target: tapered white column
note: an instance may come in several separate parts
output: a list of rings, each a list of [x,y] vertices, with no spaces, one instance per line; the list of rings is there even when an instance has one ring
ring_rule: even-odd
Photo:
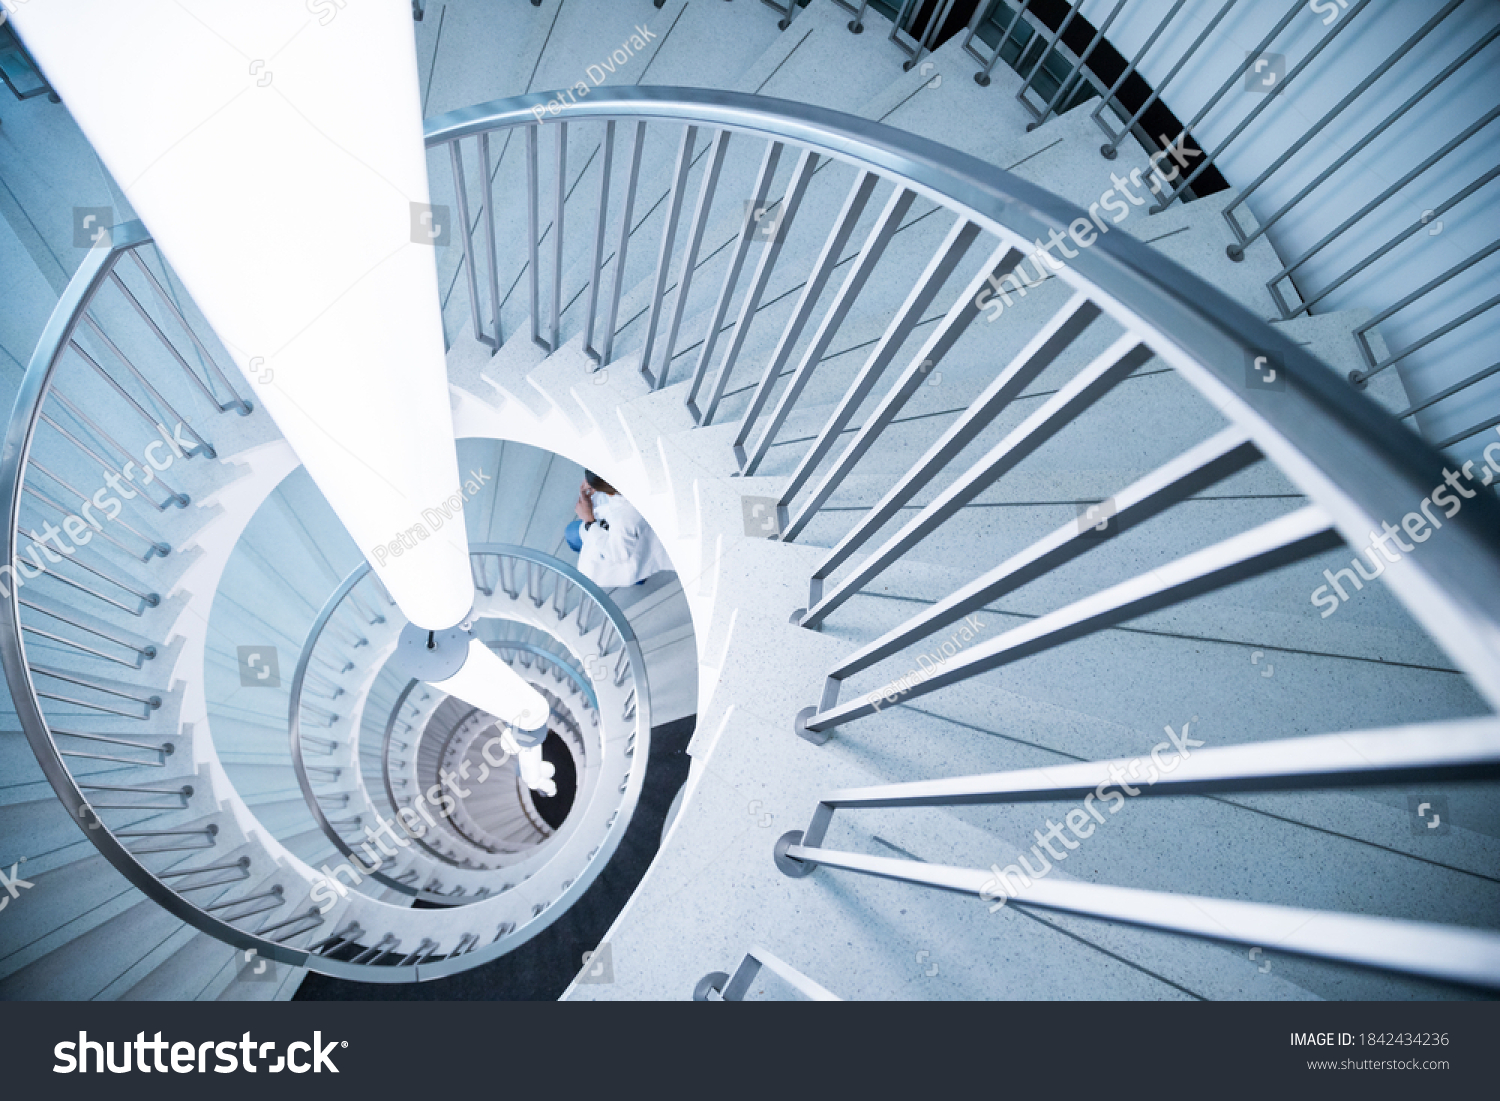
[[[388,0],[8,0],[22,38],[248,380],[407,618],[425,629],[443,629],[458,623],[472,606],[473,588],[463,523],[427,524],[421,514],[462,495],[446,379],[433,236],[440,228],[421,215],[429,200],[410,6]]]

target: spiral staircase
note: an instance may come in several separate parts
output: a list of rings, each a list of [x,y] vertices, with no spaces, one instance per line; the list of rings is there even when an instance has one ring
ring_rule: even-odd
[[[35,331],[4,451],[16,612],[3,655],[17,717],[0,737],[0,862],[31,883],[0,916],[0,993],[6,998],[290,998],[307,972],[384,985],[455,976],[541,937],[607,866],[640,799],[653,724],[696,714],[690,768],[649,871],[608,932],[608,981],[585,965],[568,998],[715,997],[747,951],[775,952],[755,996],[792,995],[788,972],[848,998],[1408,998],[1466,996],[1500,986],[1500,821],[1493,810],[1500,748],[1500,522],[1489,494],[1325,619],[1307,595],[1443,479],[1442,459],[1390,416],[1409,400],[1395,371],[1352,389],[1354,311],[1276,323],[1266,283],[1283,265],[1264,237],[1231,261],[1222,194],[1130,217],[990,318],[980,303],[1020,265],[1021,249],[1151,163],[1133,143],[1102,160],[1095,125],[1077,108],[1032,129],[1005,66],[978,85],[956,39],[907,72],[886,34],[850,35],[845,5],[815,0],[783,26],[759,3],[429,5],[415,32],[427,82],[429,174],[465,232],[437,252],[460,465],[494,480],[466,510],[483,638],[553,704],[552,731],[577,776],[571,810],[556,824],[497,746],[494,721],[389,668],[400,617],[138,222],[123,220],[83,260]],[[606,593],[579,576],[560,537],[583,466],[601,472],[649,519],[678,568],[644,586]],[[998,913],[984,885],[1118,764],[1134,778],[1166,728],[1197,749]],[[58,555],[34,534],[72,514],[156,440],[175,458],[84,545]],[[647,19],[662,39],[614,84],[539,120],[534,110]],[[427,820],[421,836],[390,851],[371,840],[377,822]],[[1246,366],[1264,353],[1286,372],[1284,390],[1252,386]],[[1412,798],[1449,809],[1448,829],[1415,829]],[[444,35],[486,66],[437,63]]]

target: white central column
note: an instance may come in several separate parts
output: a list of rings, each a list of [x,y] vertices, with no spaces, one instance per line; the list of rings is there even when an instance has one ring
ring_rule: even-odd
[[[474,597],[462,516],[435,529],[420,514],[461,496],[445,368],[431,219],[421,217],[429,200],[411,16],[398,0],[5,0],[19,33],[247,379],[406,616],[424,629],[450,628],[466,615]]]

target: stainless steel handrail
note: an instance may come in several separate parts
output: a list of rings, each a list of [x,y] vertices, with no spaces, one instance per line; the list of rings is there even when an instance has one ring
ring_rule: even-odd
[[[1325,366],[1237,303],[1137,241],[1121,234],[1101,238],[1058,273],[1196,387],[1294,481],[1345,539],[1357,541],[1383,517],[1399,516],[1444,479],[1443,458],[1333,376]],[[895,180],[962,216],[1015,250],[1068,226],[1084,212],[1039,187],[916,135],[804,104],[698,89],[605,89],[567,108],[570,120],[635,121],[638,137],[646,120],[741,131],[837,159]],[[1430,539],[1422,556],[1389,576],[1399,596],[1462,667],[1492,705],[1500,700],[1500,507],[1481,496]],[[92,813],[51,740],[25,660],[17,602],[0,639],[0,653],[27,739],[65,807],[116,868],[168,911],[227,942],[284,962],[337,975],[364,976],[367,969],[319,957],[228,925],[170,891],[106,829],[88,830]],[[0,564],[14,566],[23,474],[48,378],[93,290],[130,233],[117,228],[109,255],[88,257],[48,324],[21,388],[0,466],[8,520]],[[430,146],[511,127],[537,125],[532,110],[550,97],[535,94],[468,108],[429,121],[426,135]],[[1288,388],[1273,394],[1243,388],[1243,370],[1251,354],[1276,356]],[[433,967],[413,965],[423,978],[465,969],[509,948],[504,944],[477,951],[476,942]],[[636,692],[638,722],[649,726],[649,692]],[[383,980],[403,981],[405,969],[377,968]],[[634,643],[624,622],[614,628]]]
[[[1398,429],[1385,411],[1355,393],[1325,365],[1231,298],[1126,234],[1100,236],[1056,273],[1178,371],[1318,505],[1347,542],[1358,544],[1384,519],[1401,516],[1445,480],[1443,456],[1411,433]],[[956,213],[1018,251],[1067,229],[1085,211],[1005,171],[920,136],[817,106],[723,91],[640,87],[600,90],[566,108],[573,124],[589,119],[720,127],[826,155],[891,179]],[[1500,504],[1481,496],[1427,542],[1421,560],[1403,559],[1404,570],[1387,574],[1402,601],[1464,669],[1493,706],[1500,703]],[[537,125],[531,108],[547,103],[546,95],[529,95],[465,108],[428,120],[429,147],[511,127]],[[1280,363],[1287,389],[1274,392],[1245,387],[1246,364],[1262,354]]]
[[[66,763],[67,757],[91,756],[60,748],[56,737],[95,737],[48,726],[41,699],[68,700],[58,693],[41,690],[32,682],[21,618],[22,606],[48,610],[13,593],[0,628],[0,659],[23,732],[45,776],[64,808],[98,851],[132,885],[173,916],[231,946],[294,967],[305,967],[338,977],[384,982],[409,982],[461,972],[507,952],[517,943],[510,935],[529,936],[528,928],[502,925],[500,933],[482,948],[477,934],[469,934],[459,949],[433,962],[408,957],[401,967],[378,964],[387,952],[365,953],[366,964],[329,958],[317,949],[292,948],[284,942],[314,929],[323,922],[316,907],[249,929],[233,923],[280,909],[281,903],[238,911],[250,896],[224,905],[198,906],[145,865],[142,858],[165,853],[209,851],[218,844],[219,825],[212,823],[158,829],[110,828],[97,813],[116,805],[92,803],[85,791],[103,788],[75,781]],[[0,458],[0,482],[6,529],[0,540],[0,567],[16,568],[22,501],[29,491],[25,475],[31,467],[48,471],[31,461],[32,447],[58,363],[68,349],[79,350],[74,337],[99,289],[111,281],[117,260],[152,241],[140,221],[112,227],[109,246],[90,249],[60,297],[38,341],[17,395]],[[599,589],[562,562],[548,564],[598,603],[610,628],[619,633],[640,689],[632,715],[638,731],[649,730],[650,712],[644,657],[627,621]],[[582,874],[569,881],[544,912],[555,915],[588,887],[592,877]],[[612,816],[609,836],[590,856],[589,867],[601,868],[623,834]],[[250,412],[249,404],[227,385],[231,398],[226,403],[207,393],[220,412]],[[170,794],[188,803],[193,789],[188,784],[172,789],[122,788],[132,794]],[[644,762],[632,765],[633,795],[628,783],[621,799],[633,806]],[[120,743],[170,755],[175,747],[116,739]],[[515,547],[517,557],[535,562],[546,556]],[[307,799],[310,812],[326,821],[315,794]],[[156,647],[122,643],[146,656],[154,656]],[[254,900],[284,899],[284,895],[268,888]],[[165,543],[148,539],[156,553],[166,553]],[[186,429],[211,454],[201,436],[189,425]],[[111,710],[101,704],[85,703],[98,710]],[[320,945],[325,952],[338,937]],[[106,374],[104,379],[118,390],[118,384]]]
[[[1221,211],[1236,239],[1225,248],[1231,260],[1242,261],[1247,247],[1269,232],[1351,161],[1463,69],[1500,34],[1500,25],[1493,25],[1395,107],[1365,119],[1358,111],[1377,102],[1369,90],[1451,16],[1461,15],[1462,0],[1445,0],[1330,108],[1284,145],[1286,149],[1239,190]],[[1126,1],[1118,0],[1083,50],[1069,54],[1068,71],[1056,96],[1040,111],[1021,96],[1040,64],[1032,67],[1017,95],[1037,119],[1027,129],[1041,125],[1052,114],[1065,107],[1066,93],[1088,81],[1100,95],[1090,115],[1108,137],[1100,152],[1110,160],[1183,71],[1196,57],[1234,7],[1233,0],[1224,0],[1183,48],[1143,101],[1131,108],[1117,98],[1127,79],[1138,77],[1142,62],[1169,28],[1186,33],[1194,29],[1175,23],[1185,0],[1177,0],[1156,21],[1147,38],[1108,87],[1087,65]],[[1410,173],[1395,182],[1382,181],[1376,196],[1336,231],[1268,282],[1267,288],[1285,320],[1307,312],[1321,300],[1380,261],[1397,246],[1490,180],[1488,174],[1454,193],[1391,236],[1376,230],[1376,241],[1346,266],[1341,260],[1335,273],[1315,275],[1313,284],[1288,296],[1282,285],[1305,260],[1347,229],[1368,230],[1375,224],[1376,212],[1418,174]],[[1159,191],[1149,212],[1156,213],[1190,193],[1195,183],[1216,169],[1219,161],[1300,76],[1304,83],[1322,73],[1314,64],[1321,53],[1352,26],[1366,26],[1380,11],[1360,19],[1369,0],[1353,0],[1277,82],[1277,95],[1265,95],[1248,112],[1238,113],[1227,133]],[[1368,333],[1374,326],[1464,274],[1493,251],[1493,244],[1475,251],[1396,304],[1370,303],[1374,317],[1356,328],[1353,335],[1364,366],[1349,373],[1349,381],[1361,389],[1375,375],[1423,349],[1500,304],[1495,296],[1382,356],[1373,348]],[[1249,227],[1242,224],[1243,212],[1270,179],[1288,179],[1281,171],[1335,121],[1364,130],[1361,136],[1313,175],[1272,210],[1262,210]],[[1185,142],[1240,80],[1254,60],[1267,52],[1307,6],[1293,3],[1175,135],[1140,135],[1144,145]],[[1055,51],[1062,57],[1061,33],[1081,6],[1074,0],[1055,33],[1028,11],[1030,0],[1021,0],[1001,35],[1002,47],[1018,22],[1050,37],[1042,56]],[[985,64],[974,79],[984,86],[1001,53],[999,47],[988,59],[970,45],[980,23],[981,4],[964,45],[971,56]],[[1500,422],[1483,420],[1433,443],[1439,449],[1450,447]],[[1427,163],[1427,168],[1446,157],[1479,129],[1487,118],[1443,146]],[[1468,389],[1472,382],[1466,379],[1425,404],[1424,408]],[[1116,131],[1103,116],[1107,108],[1124,121]],[[1025,50],[1013,63],[1020,68]]]

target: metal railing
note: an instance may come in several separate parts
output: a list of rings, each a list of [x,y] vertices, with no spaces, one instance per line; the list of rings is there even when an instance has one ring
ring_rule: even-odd
[[[1106,84],[1088,65],[1127,1],[1117,0],[1082,49],[1070,50],[1061,41],[1084,1],[1074,0],[1052,31],[1030,11],[1030,0],[1020,2],[979,5],[964,46],[983,66],[975,78],[983,86],[1002,54],[1025,78],[1016,95],[1040,123],[1076,104],[1083,89],[1100,97],[1090,115],[1108,137],[1100,153],[1113,160],[1121,143],[1134,134],[1145,148],[1190,144],[1207,123],[1235,120],[1219,140],[1193,154],[1193,164],[1159,187],[1150,212],[1157,213],[1212,180],[1226,154],[1263,135],[1269,126],[1285,133],[1288,120],[1272,111],[1289,89],[1311,84],[1329,71],[1318,61],[1328,48],[1381,16],[1381,6],[1353,0],[1330,25],[1306,4],[1293,2],[1174,134],[1147,133],[1142,120],[1176,93],[1192,62],[1209,49],[1216,30],[1234,10],[1234,0],[1222,0],[1208,14],[1184,10],[1185,0],[1175,0],[1116,76]],[[1484,78],[1486,50],[1500,33],[1500,23],[1487,28],[1430,76],[1424,73],[1437,31],[1454,30],[1473,9],[1463,0],[1446,0],[1389,51],[1360,70],[1360,78],[1324,110],[1327,92],[1320,90],[1314,116],[1222,209],[1236,240],[1225,249],[1232,260],[1241,261],[1246,248],[1315,203],[1327,203],[1348,180],[1345,168],[1399,148],[1399,126],[1467,82]],[[1486,139],[1499,108],[1465,126],[1398,177],[1384,182],[1361,206],[1313,243],[1291,246],[1294,256],[1266,284],[1283,320],[1327,308],[1339,290],[1397,264],[1397,250],[1496,179],[1498,171],[1471,157],[1474,168],[1463,168],[1460,159]],[[1500,249],[1500,242],[1477,240],[1464,256],[1395,301],[1369,301],[1371,317],[1352,332],[1364,366],[1349,373],[1357,388],[1386,370],[1456,334],[1459,342],[1500,300],[1492,294],[1435,322],[1388,351],[1377,351],[1370,332],[1411,307],[1430,308],[1443,294],[1478,283],[1461,279]],[[1320,36],[1285,73],[1272,75],[1278,90],[1242,113],[1230,98],[1258,58],[1281,47],[1316,20]],[[1386,205],[1425,174],[1445,170],[1448,180],[1420,215],[1391,224]],[[1178,42],[1197,28],[1144,98],[1123,103],[1121,93],[1149,56],[1157,68],[1167,63],[1158,44]],[[1484,368],[1409,406],[1402,419],[1429,411],[1493,376]],[[1061,87],[1038,108],[1024,96],[1046,59],[1056,59]],[[1491,416],[1433,442],[1448,449],[1500,423]],[[999,44],[988,57],[971,44],[986,22],[1000,28]],[[1325,164],[1324,145],[1330,134],[1360,135]],[[1374,108],[1402,78],[1416,86],[1394,106]],[[1327,258],[1353,243],[1357,255],[1328,272]],[[1046,44],[1032,61],[1026,48],[1039,36]]]
[[[825,594],[833,566],[814,570],[804,626],[815,626],[1024,458],[1102,401],[1152,357],[1174,371],[1230,424],[1114,494],[1114,525],[1066,524],[865,648],[858,660],[868,667],[1023,581],[1040,577],[1252,463],[1270,460],[1310,502],[1291,513],[1053,610],[970,651],[910,693],[928,693],[1343,543],[1359,545],[1383,518],[1399,517],[1445,480],[1442,457],[1331,375],[1326,366],[1243,307],[1132,238],[1114,233],[1081,250],[1052,275],[1072,293],[1060,308],[1026,321],[1033,335],[889,492],[876,511],[889,515],[929,483],[1086,332],[1121,332],[884,543],[873,523],[861,524],[832,552],[843,564],[874,548]],[[975,322],[983,292],[1013,280],[1027,243],[1065,229],[1084,213],[1044,190],[926,139],[835,112],[725,92],[606,88],[568,108],[568,126],[599,124],[604,142],[622,120],[635,128],[625,210],[635,201],[645,129],[664,127],[688,150],[687,129],[713,130],[709,149],[731,137],[764,145],[756,202],[770,198],[776,162],[795,153],[780,226],[787,235],[821,157],[853,170],[849,195],[831,225],[813,227],[816,257],[802,268],[804,292],[778,342],[784,364],[801,328],[812,325],[821,350],[790,375],[782,401],[800,375],[805,386],[916,197],[936,205],[953,218],[805,458],[780,503],[793,539],[839,483],[871,453],[926,376]],[[451,973],[507,951],[520,922],[506,917],[489,943],[471,931],[452,950],[400,953],[399,937],[342,919],[333,935],[306,949],[284,945],[323,920],[315,908],[247,930],[187,900],[141,860],[142,854],[213,846],[220,825],[183,823],[167,830],[97,829],[89,837],[133,883],[176,915],[230,943],[297,966],[393,982]],[[1429,536],[1421,552],[1386,567],[1389,587],[1493,708],[1500,696],[1500,508],[1481,494]],[[51,376],[108,267],[102,259],[85,265],[49,325],[22,390],[4,451],[7,530],[0,570],[16,567],[26,464]],[[713,354],[755,228],[739,217],[724,284],[683,399],[706,425],[716,416],[771,277],[784,250],[764,248],[710,383]],[[85,828],[98,820],[58,749],[26,659],[19,602],[13,602],[0,646],[24,731],[60,799]],[[1145,898],[1131,888],[1048,884],[1035,902],[1198,935],[1180,895]],[[1366,768],[1388,784],[1425,776],[1492,776],[1493,730],[1484,725],[1468,758],[1434,760],[1432,727],[1400,731],[1367,745],[1396,761]],[[1491,974],[1458,973],[1448,961],[1454,944],[1492,956],[1492,934],[1414,929],[1414,947],[1405,957],[1311,941],[1306,954],[1487,983]],[[535,149],[543,96],[528,96],[453,112],[428,122],[428,145],[446,145],[456,166],[461,142],[520,127]],[[818,863],[960,890],[979,889],[973,879],[821,850],[815,826],[778,854],[794,873]],[[870,701],[837,704],[852,658],[832,669],[823,701],[798,717],[799,731],[816,739],[873,713]],[[489,216],[481,254],[471,238],[479,227],[458,193],[476,336],[500,344],[499,318],[482,327],[474,258],[482,255],[492,280],[500,269]],[[805,289],[828,281],[864,207],[883,184],[891,195],[823,313]],[[579,578],[550,588],[525,570],[480,581],[566,616],[586,606],[557,593],[590,586]],[[1284,784],[1317,787],[1363,771],[1315,767],[1313,738],[1289,741],[1279,750],[1300,765]],[[1257,355],[1276,358],[1286,389],[1272,392],[1246,384],[1245,365]],[[540,339],[539,226],[526,243],[533,339]],[[780,381],[767,372],[738,428],[742,450]],[[829,462],[856,408],[902,365],[844,452]],[[1250,761],[1210,779],[1224,790],[1255,789],[1266,767]],[[591,303],[580,331],[592,333],[605,264],[596,246],[585,278]],[[548,346],[560,340],[570,284],[553,276]],[[610,364],[623,278],[617,265],[600,359]],[[683,242],[699,239],[720,195],[705,187]],[[960,797],[1010,795],[1015,781],[960,780]],[[932,791],[829,796],[827,814],[850,799],[931,799]],[[623,716],[649,729],[649,695],[641,690],[623,704]],[[668,384],[674,349],[669,334],[659,372],[638,361],[652,387]],[[593,622],[600,657],[611,657],[621,624]],[[531,913],[555,912],[587,882],[581,876]],[[1250,906],[1246,921],[1278,921],[1287,908]],[[927,335],[907,346],[933,303],[944,309]],[[1380,919],[1345,916],[1352,929],[1391,931]],[[538,199],[537,157],[528,157],[528,202]],[[943,307],[939,294],[953,276],[962,290]],[[193,375],[221,411],[234,407]],[[552,247],[562,256],[565,232],[558,221]],[[654,287],[675,249],[663,247]],[[668,192],[664,211],[685,210]],[[606,225],[602,201],[593,241]],[[123,839],[154,838],[131,850]]]
[[[1086,65],[1127,0],[1120,0],[1077,57],[1071,59],[1061,38],[1073,23],[1081,5],[1076,3],[1064,13],[1056,29],[1047,27],[1030,9],[1032,0],[1020,0],[1016,6],[991,0],[978,4],[968,26],[962,48],[982,66],[973,78],[982,88],[991,85],[993,69],[1002,60],[1024,78],[1014,97],[1034,117],[1027,130],[1034,130],[1054,114],[1063,114],[1096,95],[1095,83],[1089,79]],[[1027,94],[1033,93],[1042,100],[1038,107]],[[994,39],[989,56],[981,50]]]
[[[140,222],[102,229],[48,320],[26,372],[8,428],[3,463],[5,533],[0,542],[0,584],[9,607],[0,623],[0,657],[22,730],[51,787],[86,837],[126,880],[173,914],[228,943],[293,963],[303,956],[283,943],[321,925],[321,915],[291,906],[292,878],[269,856],[222,858],[248,841],[231,814],[222,813],[210,781],[176,743],[177,696],[158,686],[152,663],[163,649],[162,597],[182,567],[158,528],[191,503],[180,479],[205,477],[173,463],[214,456],[209,417],[253,411],[223,370],[187,306],[180,304]],[[109,784],[73,771],[102,763],[114,767]],[[162,778],[137,781],[133,769],[158,771]]]
[[[1092,883],[1029,879],[1017,865],[986,871],[830,850],[822,845],[836,810],[952,807],[1040,802],[1090,796],[1121,777],[1135,761],[1120,759],[832,792],[818,803],[806,831],[790,831],[775,842],[774,859],[785,875],[800,879],[822,866],[1042,909],[1087,916],[1224,943],[1254,946],[1274,943],[1281,952],[1493,990],[1500,987],[1500,933],[1431,923],[1245,902]],[[1490,718],[1371,731],[1350,732],[1196,751],[1153,782],[1137,780],[1136,793],[1153,797],[1279,791],[1431,781],[1500,779],[1500,721]]]
[[[753,946],[744,956],[732,974],[721,972],[710,973],[699,982],[693,993],[693,1001],[743,1001],[763,968],[773,973],[793,987],[797,992],[814,1001],[840,1001],[843,1000],[763,948]]]
[[[181,602],[162,599],[183,568],[166,533],[186,539],[197,529],[187,486],[209,493],[230,473],[183,463],[215,456],[216,417],[254,410],[221,365],[227,360],[190,305],[181,301],[139,222],[105,229],[60,298],[28,367],[7,432],[3,468],[6,534],[0,541],[0,579],[8,605],[0,630],[0,656],[23,731],[50,785],[91,843],[134,886],[176,918],[228,944],[289,965],[365,981],[406,982],[462,971],[505,953],[563,912],[608,861],[640,794],[651,711],[643,657],[626,621],[601,592],[560,562],[547,568],[568,575],[564,584],[529,581],[530,608],[550,601],[559,617],[579,614],[608,679],[579,685],[577,667],[541,646],[509,652],[581,689],[577,698],[596,701],[608,687],[614,725],[599,735],[611,783],[590,806],[577,801],[546,863],[524,866],[525,894],[432,888],[441,911],[411,911],[370,898],[342,901],[337,914],[308,896],[313,882],[241,827],[243,799],[234,810],[184,740],[209,736],[206,724],[176,730],[180,693],[168,693],[153,673],[168,625],[158,608],[180,616]],[[362,573],[341,590],[315,635],[329,651],[299,671],[295,725],[307,808],[335,837],[358,827],[369,802],[356,799],[359,757],[344,762],[337,734],[357,700],[349,673],[367,663],[392,602],[372,578],[357,592]],[[461,897],[473,923],[461,936],[444,916]],[[475,578],[483,591],[493,567],[482,547]],[[428,937],[401,934],[414,923],[433,922]],[[512,557],[539,569],[536,553],[517,548]],[[246,422],[255,443],[266,434],[260,422]],[[110,777],[74,769],[111,767]],[[223,433],[233,448],[245,433]]]
[[[814,743],[877,713],[876,694],[840,703],[842,682],[901,653],[1014,589],[1084,557],[1125,530],[1174,509],[1239,471],[1271,461],[1306,499],[1287,513],[1046,611],[946,662],[941,671],[901,690],[904,703],[1342,545],[1359,547],[1384,518],[1401,516],[1445,481],[1442,457],[1250,311],[1127,235],[1110,233],[1043,275],[1064,287],[1009,323],[1021,346],[964,409],[947,411],[944,431],[811,572],[808,608],[792,620],[814,629],[1025,460],[1110,397],[1150,362],[1171,368],[1229,423],[1112,493],[1107,520],[1066,523],[830,668],[822,700],[797,716],[796,731]],[[692,89],[632,89],[600,93],[569,108],[569,127],[634,125],[638,147],[643,128],[710,130],[714,141],[749,141],[762,151],[751,202],[770,203],[777,162],[795,161],[782,190],[781,244],[795,228],[807,244],[789,277],[798,293],[732,444],[742,472],[754,473],[769,441],[749,444],[757,424],[773,436],[825,360],[829,342],[863,292],[876,261],[919,195],[952,216],[899,308],[877,307],[886,328],[853,376],[841,374],[834,411],[809,443],[779,498],[783,540],[799,538],[841,483],[882,445],[884,433],[997,292],[1025,294],[1018,267],[1031,242],[1064,230],[1084,212],[1017,177],[914,135],[811,106]],[[1479,494],[1412,555],[1384,567],[1389,588],[1491,707],[1500,704],[1500,507]],[[1368,745],[1383,755],[1338,771],[1317,767],[1318,737],[1288,741],[1274,750],[1296,766],[1277,783],[1314,788],[1350,781],[1394,783],[1433,776],[1493,777],[1493,727],[1479,726],[1480,749],[1459,760],[1430,747],[1463,731],[1423,726],[1383,734]],[[781,252],[765,246],[734,321],[725,323],[754,227],[744,222],[720,250],[725,282],[699,341],[696,366],[677,389],[700,424],[712,424]],[[1492,933],[1431,929],[1351,915],[1315,915],[1329,927],[1360,932],[1362,948],[1311,938],[1299,950],[1326,958],[1491,983],[1493,969],[1454,966],[1451,947],[1493,949]],[[1196,936],[1211,935],[1188,917],[1190,899],[1123,888],[1049,884],[1031,900]],[[838,793],[825,800],[804,840],[779,852],[789,870],[825,865],[959,890],[979,890],[976,874],[828,852],[817,847],[830,809],[867,796]],[[511,127],[536,127],[530,109],[541,97],[519,97],[430,120],[428,142],[456,144]],[[993,446],[920,506],[911,504],[1048,370],[1067,363],[1071,374],[1043,393]],[[797,215],[818,158],[843,165],[851,190],[831,222],[809,228]],[[1240,763],[1213,780],[1225,790],[1258,790],[1270,749],[1243,746],[1224,757]],[[892,805],[928,805],[929,788],[977,786],[985,801],[1009,798],[1008,782],[982,776],[910,786]],[[1248,380],[1246,366],[1262,355],[1276,361],[1286,388],[1269,392]],[[847,248],[856,225],[881,184],[889,196],[861,245]],[[1240,913],[1257,933],[1299,911],[1248,905]],[[1366,943],[1368,931],[1413,935],[1413,949],[1383,951]],[[711,184],[700,195],[686,239],[696,241],[715,198]],[[681,174],[673,172],[658,208],[680,212]],[[814,332],[799,364],[787,373],[791,348],[807,328]],[[670,346],[648,381],[662,386],[674,357]],[[844,282],[831,297],[821,295],[836,266],[845,268]],[[597,253],[583,281],[596,286],[603,277]],[[881,532],[906,507],[909,517],[892,536]],[[662,249],[653,287],[673,255]],[[711,378],[716,341],[727,347]],[[1082,356],[1084,334],[1102,351]],[[855,409],[874,403],[855,428]]]

